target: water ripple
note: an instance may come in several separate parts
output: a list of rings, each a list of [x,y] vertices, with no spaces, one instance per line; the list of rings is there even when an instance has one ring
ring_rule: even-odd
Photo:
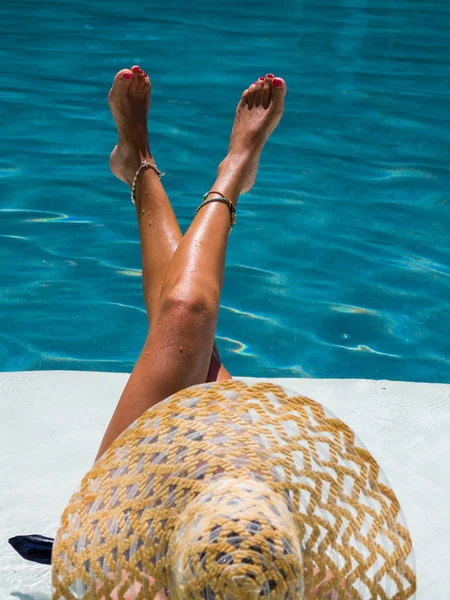
[[[403,411],[417,411],[427,413],[444,409],[450,407],[450,392],[448,386],[440,384],[434,385],[431,389],[427,387],[422,395],[418,394],[416,384],[405,384],[401,387],[395,387],[392,381],[379,380],[377,381],[370,381],[367,386],[367,392],[369,396],[388,406],[397,408]]]
[[[200,0],[192,4],[155,1],[150,15],[137,1],[100,3],[43,1],[26,3],[27,20],[10,2],[1,6],[0,56],[4,72],[0,80],[2,131],[0,234],[1,249],[0,357],[2,370],[67,368],[130,371],[141,350],[148,326],[143,304],[138,230],[127,187],[109,174],[108,156],[117,139],[106,100],[116,70],[137,62],[149,69],[153,85],[150,124],[152,150],[165,173],[164,183],[184,233],[226,150],[236,104],[244,87],[268,71],[285,76],[288,86],[285,115],[263,153],[256,185],[237,204],[237,225],[230,236],[218,331],[221,356],[230,372],[259,376],[345,377],[388,380],[450,382],[450,317],[449,166],[450,151],[448,6],[444,1],[386,3],[381,0],[326,2],[279,0],[276,12],[270,2],[252,2],[229,7]]]

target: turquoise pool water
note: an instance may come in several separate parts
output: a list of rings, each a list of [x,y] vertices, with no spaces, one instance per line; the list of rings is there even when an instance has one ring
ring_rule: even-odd
[[[8,0],[0,7],[0,111],[2,126],[0,162],[0,241],[1,245],[0,368],[4,371],[35,369],[131,370],[146,336],[146,321],[141,292],[139,244],[134,212],[126,186],[109,173],[108,158],[116,137],[105,97],[117,69],[139,63],[152,77],[151,145],[159,167],[167,172],[164,182],[184,232],[225,151],[235,107],[242,89],[267,71],[284,76],[289,87],[284,118],[264,152],[256,185],[238,204],[238,223],[231,235],[218,332],[219,347],[225,364],[236,375],[281,377],[366,378],[432,382],[450,382],[450,194],[449,190],[450,6],[447,1],[377,0],[294,0],[231,2],[111,2],[22,1],[19,6]]]

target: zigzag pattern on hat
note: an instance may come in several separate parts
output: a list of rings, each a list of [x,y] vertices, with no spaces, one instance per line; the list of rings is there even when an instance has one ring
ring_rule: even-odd
[[[264,383],[248,386],[239,379],[200,385],[180,391],[144,413],[112,445],[87,474],[65,510],[53,552],[53,599],[148,600],[164,587],[175,600],[252,600],[258,598],[299,600],[303,598],[408,600],[416,590],[412,544],[396,497],[374,459],[349,428],[317,402],[276,385]]]

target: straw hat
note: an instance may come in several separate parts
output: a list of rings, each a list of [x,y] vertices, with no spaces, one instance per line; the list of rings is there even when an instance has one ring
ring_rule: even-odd
[[[408,599],[414,597],[415,581],[412,544],[395,495],[371,455],[354,436],[353,431],[316,402],[277,385],[262,383],[249,386],[238,379],[194,386],[173,395],[146,412],[117,439],[86,476],[64,512],[52,555],[54,599],[150,600],[164,587],[170,598],[178,600],[334,599]]]

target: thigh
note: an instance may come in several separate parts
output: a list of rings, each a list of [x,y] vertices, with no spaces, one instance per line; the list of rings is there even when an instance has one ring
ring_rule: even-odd
[[[96,460],[100,457],[120,434],[149,408],[173,394],[190,386],[206,382],[208,376],[212,374],[210,370],[211,358],[213,352],[212,343],[206,343],[210,336],[203,331],[205,321],[194,316],[173,313],[168,315],[163,314],[154,319],[140,356],[123,391],[115,411],[104,435]],[[217,378],[225,378],[223,371],[219,368],[213,375]]]

